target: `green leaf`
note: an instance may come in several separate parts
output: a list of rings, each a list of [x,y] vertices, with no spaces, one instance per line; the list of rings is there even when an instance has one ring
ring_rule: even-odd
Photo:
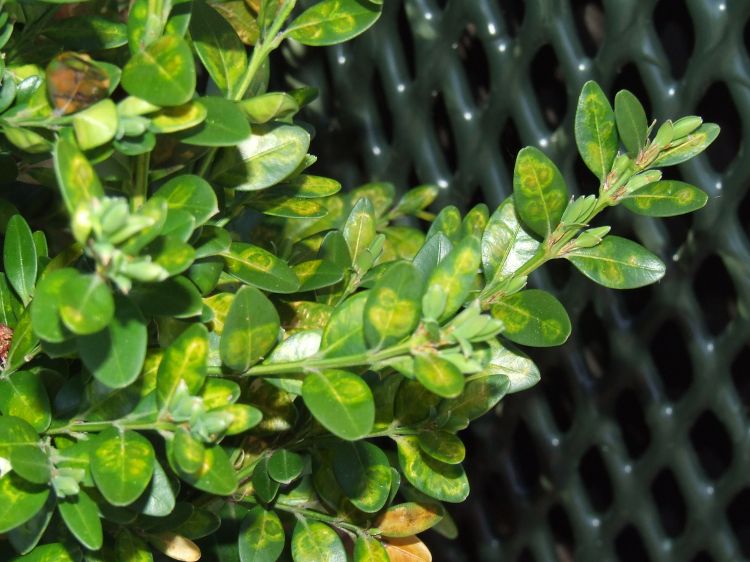
[[[138,309],[128,297],[117,295],[115,299],[115,308],[114,317],[104,329],[94,334],[77,338],[78,348],[83,363],[96,379],[111,388],[125,388],[137,379],[144,361],[148,339],[146,322]]]
[[[8,533],[8,537],[9,541],[15,550],[20,554],[26,554],[34,550],[35,553],[40,550],[35,548],[45,532],[55,511],[55,507],[57,502],[54,496],[50,495],[42,509],[30,519],[22,525],[15,528]],[[59,561],[59,558],[54,561]]]
[[[705,123],[678,143],[673,141],[676,146],[663,151],[656,159],[653,164],[654,167],[665,167],[679,164],[691,159],[702,152],[711,145],[718,136],[720,129],[718,125],[711,123]]]
[[[248,200],[248,205],[258,210],[267,215],[293,219],[320,218],[326,216],[328,212],[326,208],[319,202],[308,198],[294,197],[287,195],[272,196],[276,190],[269,189],[259,192],[259,196]]]
[[[0,273],[0,322],[5,324],[12,328],[15,327],[18,317],[22,309],[22,305],[15,293],[11,288],[4,273]],[[32,303],[36,301],[39,297],[39,289],[34,290],[36,296]]]
[[[10,349],[7,356],[5,371],[8,375],[16,370],[22,365],[33,359],[33,354],[29,355],[39,343],[38,339],[34,336],[32,328],[30,311],[27,309],[20,318],[15,328]]]
[[[39,437],[33,426],[23,419],[5,413],[0,419],[0,456],[6,459],[10,458],[14,450],[18,448],[36,447]]]
[[[37,255],[32,232],[27,223],[21,215],[13,215],[7,223],[3,249],[3,263],[7,279],[24,304],[28,305],[34,292],[37,273]]]
[[[344,269],[330,261],[317,259],[303,262],[294,266],[294,273],[301,283],[299,288],[299,292],[310,291],[327,287],[335,284],[342,280],[344,276]]]
[[[222,362],[235,371],[244,371],[257,362],[273,347],[277,340],[279,333],[280,320],[275,307],[262,292],[253,287],[246,286],[241,288],[235,296],[225,321],[220,343],[220,351]]]
[[[261,506],[257,506],[249,511],[240,528],[238,540],[239,550],[239,558],[241,562],[275,562],[281,555],[285,542],[285,536],[282,524],[277,514],[273,511],[266,510]]]
[[[0,410],[4,416],[13,416],[25,420],[38,432],[43,432],[49,427],[51,420],[51,409],[47,391],[39,374],[35,372],[19,371],[0,381]]]
[[[368,248],[376,235],[376,219],[373,206],[369,199],[362,198],[355,204],[344,225],[342,231],[348,247],[352,262],[354,262],[359,255]]]
[[[342,490],[356,508],[366,513],[374,513],[383,508],[389,497],[391,482],[391,472],[387,457],[383,451],[373,444],[365,441],[359,441],[351,443],[343,442],[336,445],[334,449],[333,462],[333,468],[336,479]]]
[[[640,245],[630,240],[615,236],[608,236],[599,244],[591,248],[575,250],[566,256],[586,277],[606,287],[617,289],[629,289],[641,287],[658,281],[664,276],[665,267],[659,258]]]
[[[544,153],[533,147],[526,147],[518,153],[515,165],[513,182],[514,188],[514,201],[518,215],[525,224],[536,233],[543,237],[548,236],[558,224],[568,202],[568,190],[562,175],[557,167]]]
[[[205,537],[214,534],[221,526],[222,522],[218,515],[205,509],[195,509],[188,519],[179,525],[174,532],[193,540]]]
[[[12,452],[9,459],[14,472],[29,482],[36,484],[48,484],[51,477],[51,470],[50,461],[45,453],[37,447],[15,447]]]
[[[72,277],[64,283],[61,289],[60,310],[60,316],[65,326],[74,333],[80,335],[89,335],[104,329],[112,320],[115,308],[112,294],[109,288],[97,274],[79,274]]]
[[[118,128],[118,116],[115,104],[111,99],[105,99],[73,115],[72,121],[78,145],[82,150],[89,150],[105,144],[114,138]]]
[[[418,439],[418,444],[422,451],[437,460],[449,464],[457,464],[462,462],[465,457],[465,449],[464,445],[456,435],[447,431],[438,431],[419,432]]]
[[[307,375],[302,386],[302,396],[305,404],[317,420],[334,435],[349,441],[361,439],[371,431],[374,422],[375,408],[372,393],[362,378],[346,371],[330,370],[321,372],[312,372]]]
[[[565,308],[555,297],[544,291],[531,289],[519,292],[498,301],[492,306],[492,316],[504,323],[503,335],[512,341],[524,345],[538,347],[550,347],[563,345],[571,333],[571,323]]]
[[[615,97],[615,107],[614,109],[618,133],[626,149],[631,156],[636,157],[645,146],[648,136],[648,123],[645,111],[636,96],[627,90],[620,90]]]
[[[30,313],[33,331],[36,336],[45,341],[56,343],[61,343],[71,336],[70,332],[66,329],[60,317],[59,306],[62,296],[62,290],[66,282],[79,275],[77,271],[71,268],[63,268],[43,276],[35,291],[35,296],[31,303]]]
[[[223,407],[221,411],[230,415],[232,420],[226,431],[226,435],[234,435],[243,433],[256,426],[261,422],[263,417],[262,412],[253,406],[242,404],[234,404]]]
[[[165,200],[169,210],[177,209],[189,212],[195,219],[197,225],[201,225],[218,212],[218,205],[215,192],[207,182],[198,176],[188,174],[184,174],[175,177],[158,189],[154,196]]]
[[[196,76],[192,52],[184,39],[173,35],[164,35],[133,56],[123,68],[122,77],[122,86],[129,94],[143,99],[157,106],[176,106],[190,101],[195,90]]]
[[[434,459],[422,451],[419,446],[417,437],[409,436],[402,436],[397,438],[399,464],[407,480],[420,491],[438,500],[453,503],[459,503],[465,500],[469,493],[469,484],[465,473],[460,464],[447,464]]]
[[[481,258],[479,241],[476,237],[470,236],[465,238],[451,250],[449,254],[439,263],[430,276],[424,298],[428,298],[432,295],[439,295],[441,300],[445,300],[441,311],[437,313],[436,319],[442,322],[453,316],[464,304],[472,289],[474,279],[478,272],[480,267]],[[424,314],[428,312],[423,299]]]
[[[129,531],[126,527],[122,527],[117,535],[115,543],[115,549],[118,562],[153,562],[153,558],[150,547],[140,537]]]
[[[247,115],[251,122],[255,124],[264,124],[274,120],[279,120],[290,117],[297,113],[300,107],[295,98],[288,94],[283,92],[271,92],[240,101],[240,106]]]
[[[195,438],[187,429],[181,427],[176,430],[173,443],[174,459],[177,466],[184,474],[195,474],[202,468],[205,454],[205,449],[202,443]]]
[[[380,15],[382,8],[371,3],[359,0],[323,0],[305,11],[292,22],[286,32],[287,36],[305,45],[312,46],[324,46],[333,45],[347,41],[362,33],[375,23]]]
[[[299,454],[283,449],[277,449],[271,456],[268,461],[267,468],[269,476],[281,484],[289,484],[295,480],[301,475],[304,468],[304,460]]]
[[[604,93],[596,82],[590,81],[583,86],[578,102],[575,120],[575,136],[577,147],[586,166],[603,182],[610,171],[618,150],[619,140],[617,135],[615,114],[607,98]]]
[[[462,223],[461,214],[457,207],[451,205],[443,208],[433,222],[428,231],[426,238],[429,239],[439,233],[441,233],[453,243],[459,242]]]
[[[299,126],[281,124],[269,125],[271,126],[257,127],[249,138],[238,145],[236,149],[224,151],[211,172],[213,179],[226,187],[233,187],[242,191],[253,191],[267,188],[278,183],[294,172],[305,158],[310,142],[310,134]]]
[[[360,292],[349,298],[337,306],[325,327],[321,342],[321,350],[326,357],[339,357],[358,354],[364,352],[367,348],[365,341],[363,322],[363,316],[369,293],[365,292]]]
[[[237,488],[238,484],[236,473],[228,455],[220,445],[205,448],[205,454],[202,469],[194,475],[180,474],[182,479],[198,489],[215,495],[226,496],[233,494]]]
[[[354,551],[354,562],[389,562],[390,559],[385,549],[377,539],[371,537],[359,536],[355,544]]]
[[[419,272],[414,265],[404,261],[393,264],[370,292],[364,310],[364,331],[369,348],[379,349],[390,347],[412,333],[419,323],[421,312],[421,299],[423,292],[423,286]]]
[[[77,547],[63,545],[62,543],[48,543],[37,547],[31,552],[21,557],[13,559],[13,562],[79,562],[81,554]]]
[[[481,247],[483,269],[486,281],[490,282],[494,279],[501,279],[515,272],[535,254],[541,244],[528,233],[522,225],[517,216],[513,198],[507,198],[490,217],[488,224],[482,236]]]
[[[201,297],[195,285],[187,278],[180,276],[165,280],[159,283],[138,284],[133,287],[130,296],[138,305],[144,314],[150,316],[172,316],[176,318],[189,318],[201,314],[202,304]]]
[[[667,217],[685,214],[698,210],[705,206],[708,200],[708,195],[701,190],[689,184],[680,181],[670,180],[664,180],[647,185],[626,196],[622,203],[629,210],[637,214],[654,217]]]
[[[230,24],[209,5],[201,0],[193,2],[192,8],[193,12],[190,22],[190,32],[196,52],[214,82],[227,97],[234,98],[240,95],[239,89],[247,62],[245,47]]]
[[[84,490],[80,490],[77,496],[65,498],[58,503],[58,510],[67,527],[79,542],[88,549],[95,550],[100,549],[103,543],[103,529],[97,506]]]
[[[434,353],[417,354],[414,360],[414,372],[419,382],[432,392],[442,397],[449,398],[453,398],[459,395],[463,389],[465,381],[464,376],[458,368],[451,362]]]
[[[328,526],[318,521],[300,519],[295,526],[291,543],[292,555],[294,562],[347,562],[346,552],[339,536]]]
[[[203,385],[206,377],[208,365],[209,341],[208,332],[203,324],[193,324],[179,335],[165,351],[157,372],[156,387],[158,402],[164,407],[168,407],[181,381],[186,384],[188,392],[192,395],[196,395]]]
[[[225,262],[227,272],[241,281],[248,284],[273,293],[294,293],[299,289],[300,283],[293,271],[285,262],[263,248],[250,244],[235,242],[230,247],[229,251],[222,254]]]
[[[186,144],[200,146],[223,147],[235,146],[248,138],[252,133],[246,117],[236,103],[219,97],[202,97],[199,101],[207,109],[207,116],[201,124],[180,136],[181,141]]]
[[[131,504],[144,492],[152,478],[155,460],[153,447],[147,439],[135,431],[122,431],[115,428],[111,428],[100,434],[91,455],[91,469],[94,482],[106,500],[114,506],[125,506]]]
[[[50,487],[30,483],[24,480],[19,476],[11,472],[0,478],[0,533],[5,533],[27,522],[43,508],[50,492]]]
[[[195,127],[205,121],[208,112],[203,104],[196,100],[192,100],[182,105],[164,108],[149,117],[148,130],[153,133],[160,134],[174,133]],[[127,120],[123,124],[124,128],[128,122],[147,123],[136,116]]]
[[[166,517],[174,510],[176,503],[176,494],[178,490],[177,482],[170,479],[159,463],[155,460],[153,476],[146,491],[139,497],[137,502],[132,506],[142,514],[153,517]]]
[[[194,249],[191,245],[184,242],[177,236],[168,235],[159,237],[146,248],[146,252],[151,255],[153,263],[160,266],[171,276],[181,273],[188,269],[195,259],[195,253]],[[191,215],[187,215],[188,219],[187,232],[187,237],[192,230],[194,222]],[[176,214],[188,213],[185,211],[171,211],[170,217]]]
[[[279,483],[271,478],[268,471],[268,457],[264,457],[255,467],[251,478],[252,480],[254,494],[263,502],[270,503],[275,498],[280,486]]]
[[[90,203],[94,198],[103,197],[104,193],[102,186],[96,173],[91,165],[84,155],[74,143],[67,139],[65,135],[61,135],[55,144],[53,152],[53,160],[57,183],[59,187],[68,212],[71,216],[81,204]]]

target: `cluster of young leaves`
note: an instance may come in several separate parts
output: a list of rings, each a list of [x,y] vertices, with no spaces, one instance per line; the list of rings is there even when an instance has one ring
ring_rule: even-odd
[[[623,290],[655,282],[664,274],[664,264],[644,247],[589,224],[606,207],[622,203],[632,211],[653,217],[696,211],[706,203],[705,193],[682,182],[662,181],[658,168],[679,164],[703,151],[719,131],[694,116],[662,124],[653,137],[642,107],[628,91],[617,93],[614,110],[596,83],[585,84],[577,110],[575,135],[583,160],[601,182],[600,193],[571,199],[560,171],[541,151],[529,147],[519,152],[514,173],[514,194],[492,213],[482,204],[464,214],[449,206],[435,216],[427,210],[438,194],[433,186],[420,186],[397,198],[393,185],[375,182],[343,194],[337,181],[309,174],[311,129],[294,117],[315,91],[268,92],[268,55],[287,38],[310,46],[334,44],[354,37],[376,21],[383,3],[373,0],[323,0],[298,10],[293,0],[134,0],[124,24],[119,3],[96,0],[83,4],[5,3],[0,42],[6,54],[0,88],[1,163],[15,192],[48,188],[55,210],[42,221],[11,200],[2,200],[4,273],[0,274],[0,321],[15,330],[0,379],[0,525],[2,557],[22,561],[144,562],[154,560],[268,561],[291,558],[297,562],[431,560],[431,554],[416,535],[431,528],[451,538],[457,531],[443,504],[463,501],[469,493],[459,432],[509,394],[530,387],[540,379],[537,367],[517,346],[550,346],[564,344],[572,328],[564,307],[549,292],[526,288],[528,276],[548,260],[565,258],[596,283]]]

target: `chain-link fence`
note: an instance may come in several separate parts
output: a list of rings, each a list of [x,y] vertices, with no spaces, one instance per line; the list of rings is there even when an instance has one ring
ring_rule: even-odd
[[[471,429],[467,463],[472,485],[471,500],[453,510],[462,536],[455,544],[429,537],[437,561],[735,561],[750,557],[750,321],[750,162],[745,155],[750,129],[750,0],[386,0],[383,21],[358,42],[320,54],[287,55],[297,80],[324,86],[316,119],[319,133],[316,149],[330,172],[350,185],[381,178],[403,187],[429,181],[445,188],[443,200],[465,208],[482,199],[492,206],[510,193],[514,156],[523,145],[536,145],[559,163],[574,191],[594,192],[594,179],[578,160],[572,135],[575,103],[583,82],[595,78],[610,94],[627,87],[642,100],[652,118],[665,118],[695,113],[722,125],[722,134],[707,155],[668,173],[702,187],[712,197],[707,207],[693,217],[658,221],[613,211],[606,219],[621,233],[637,237],[670,265],[666,278],[655,287],[618,293],[596,287],[561,263],[535,275],[533,282],[558,293],[574,319],[574,334],[568,344],[552,352],[531,351],[542,367],[543,379],[536,389],[507,399],[500,410]]]

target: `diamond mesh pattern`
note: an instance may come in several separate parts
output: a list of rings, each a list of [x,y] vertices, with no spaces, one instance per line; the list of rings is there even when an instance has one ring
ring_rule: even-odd
[[[320,129],[317,150],[330,173],[352,185],[369,179],[387,179],[402,187],[431,181],[445,188],[442,200],[465,208],[482,199],[492,206],[510,193],[512,164],[521,145],[537,145],[559,164],[574,191],[592,192],[596,185],[577,157],[571,131],[575,101],[583,83],[593,77],[611,94],[623,86],[637,93],[655,119],[697,113],[722,125],[722,134],[708,154],[667,174],[703,187],[712,196],[708,207],[693,217],[654,221],[615,211],[606,218],[619,233],[638,238],[670,264],[665,280],[653,288],[617,293],[595,287],[561,263],[535,274],[534,283],[557,292],[574,319],[574,337],[560,350],[532,353],[542,369],[544,379],[536,389],[507,399],[500,410],[468,431],[471,500],[454,510],[462,538],[454,544],[430,537],[436,560],[531,561],[735,561],[750,557],[750,320],[750,164],[745,153],[750,133],[750,3],[746,0],[387,0],[382,23],[359,40],[324,53],[286,53],[296,79],[326,87],[313,119]]]

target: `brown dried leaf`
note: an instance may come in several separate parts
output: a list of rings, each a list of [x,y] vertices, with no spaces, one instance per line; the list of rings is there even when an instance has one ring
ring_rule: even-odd
[[[383,540],[383,545],[387,552],[391,562],[432,562],[432,556],[429,550],[424,543],[415,536],[399,538],[390,538]]]
[[[443,507],[436,503],[424,503],[408,502],[402,504],[391,506],[378,520],[375,525],[383,536],[390,537],[405,537],[418,534],[434,526],[443,518]]]

